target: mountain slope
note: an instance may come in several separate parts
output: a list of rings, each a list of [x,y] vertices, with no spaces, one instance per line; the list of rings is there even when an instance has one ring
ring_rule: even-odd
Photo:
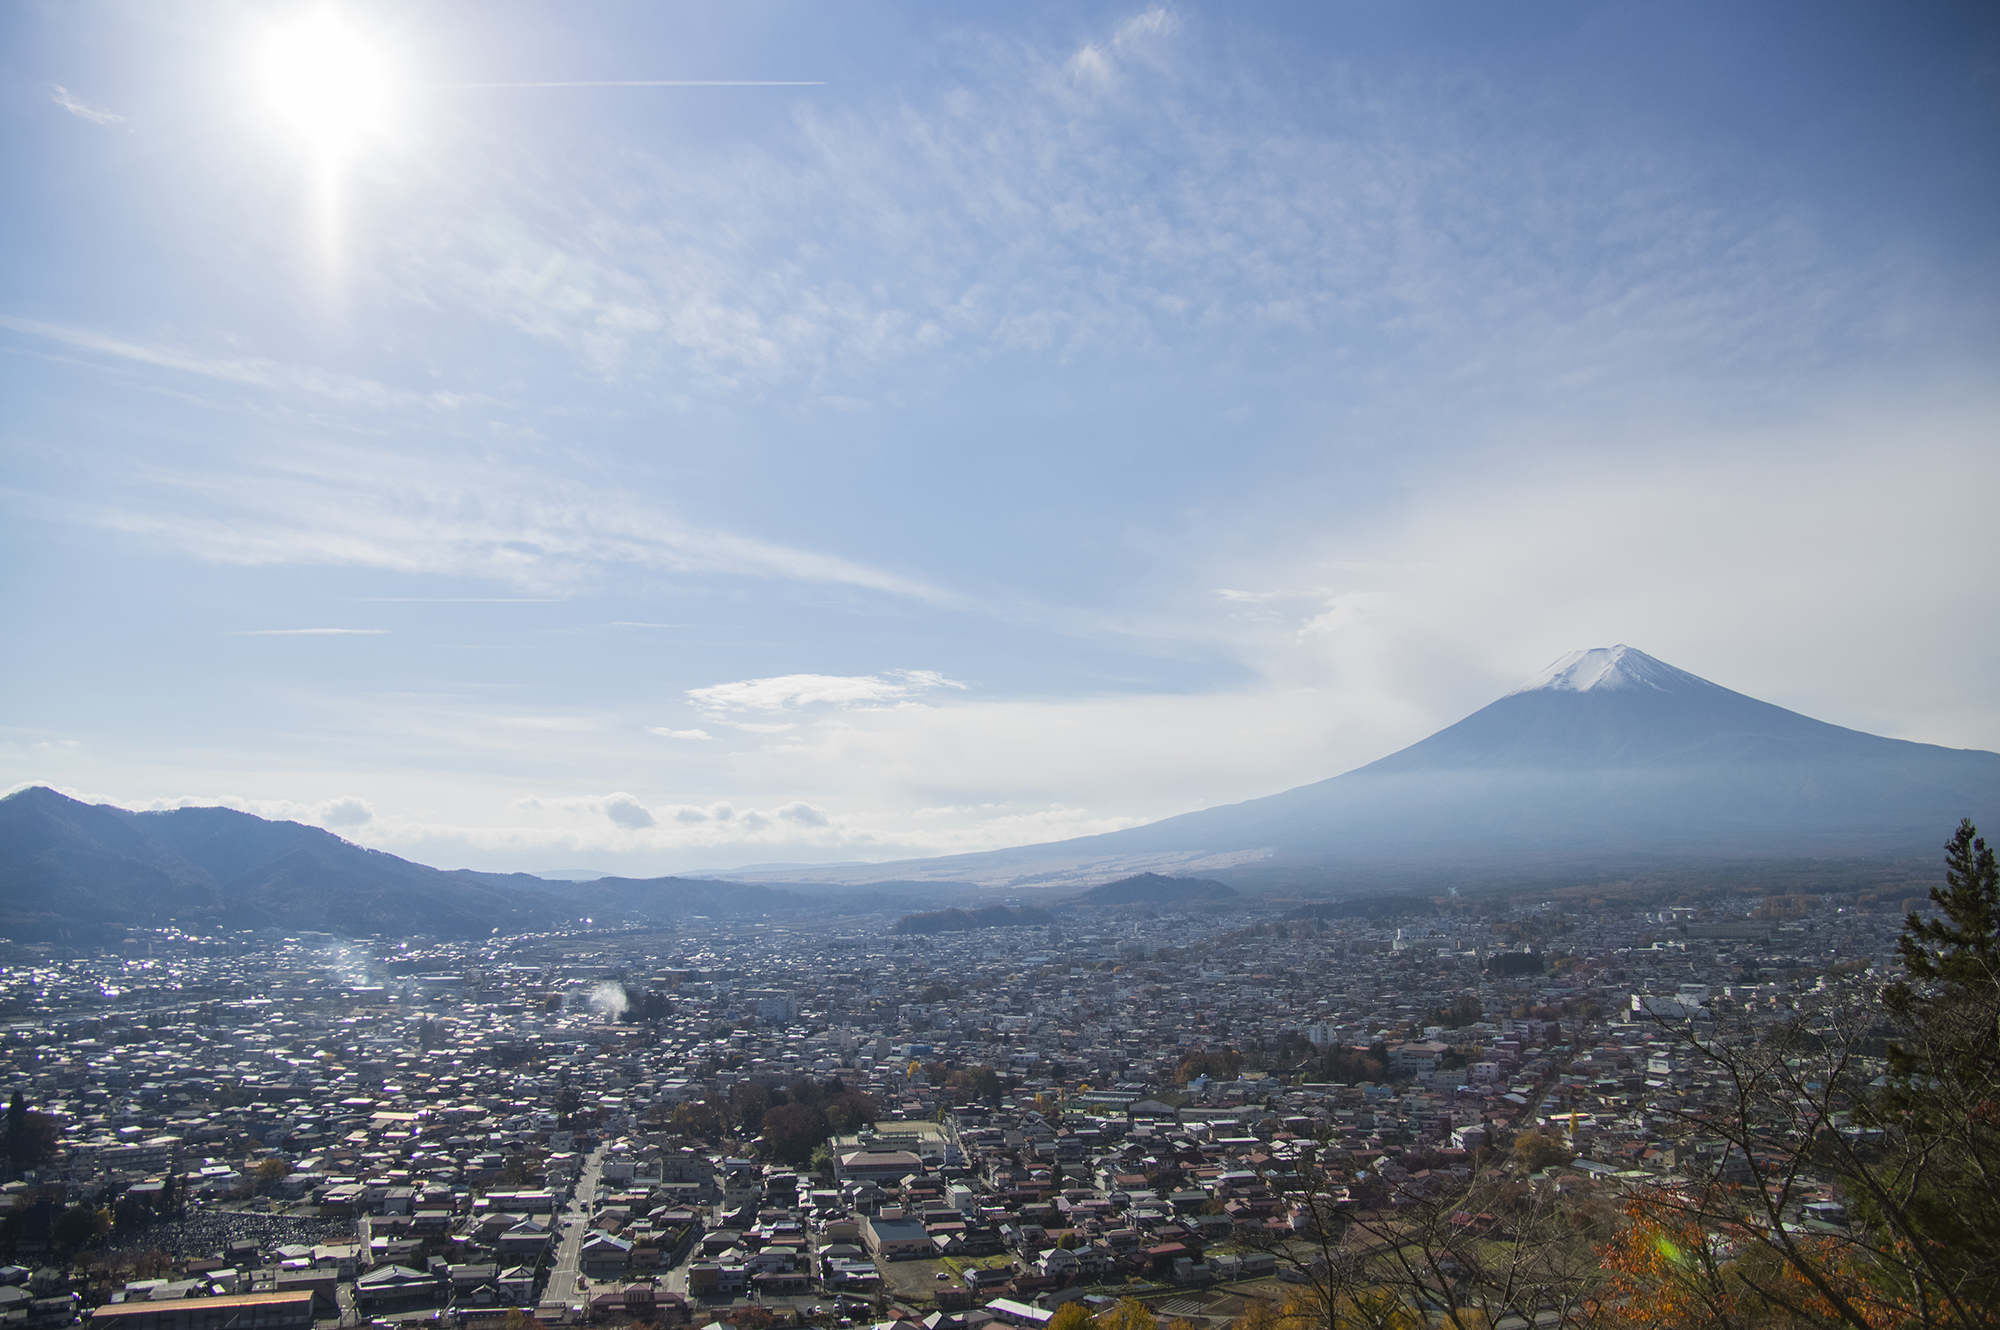
[[[147,835],[140,826],[114,810],[83,804],[39,787],[0,800],[0,935],[18,938],[58,937],[73,924],[143,913],[148,917],[219,918],[225,903],[218,883],[203,869]]]
[[[190,926],[277,927],[356,933],[437,933],[462,936],[541,924],[556,914],[543,902],[462,874],[447,873],[354,845],[319,829],[214,807],[137,813],[105,805],[87,805],[38,786],[0,800],[0,934],[19,939],[96,936],[175,922]]]
[[[1787,856],[1820,860],[1929,859],[1961,817],[2000,820],[2000,754],[1893,740],[1831,725],[1725,688],[1623,645],[1576,653],[1467,718],[1374,763],[1312,785],[1104,835],[996,852],[880,866],[880,872],[972,878],[994,886],[1097,882],[1141,869],[1197,871],[1212,877],[1366,884],[1439,874],[1497,880],[1548,871],[1617,875],[1663,864],[1694,865]]]
[[[684,914],[743,915],[797,908],[799,897],[769,888],[673,878],[550,882],[526,875],[439,870],[353,844],[321,829],[214,807],[136,813],[106,805],[88,805],[39,786],[0,799],[0,935],[18,940],[110,940],[128,928],[163,926],[308,929],[346,936],[427,934],[462,937],[553,927],[587,917],[606,923],[639,918],[669,920]]]
[[[1929,853],[1963,816],[2000,808],[2000,754],[1897,741],[1836,726],[1733,692],[1623,646],[1581,654],[1443,731],[1351,773],[1271,797],[1139,828],[1135,840],[1244,849],[1261,843],[1291,854],[1340,852],[1359,859],[1532,849],[1548,852],[1884,854]]]

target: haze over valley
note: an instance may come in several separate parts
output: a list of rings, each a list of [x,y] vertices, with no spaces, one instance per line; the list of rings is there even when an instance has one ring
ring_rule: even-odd
[[[1336,899],[1394,888],[1430,895],[1645,881],[1656,895],[1684,886],[1893,888],[1924,876],[1937,826],[2000,806],[2000,754],[1908,743],[1839,728],[1751,699],[1622,645],[1574,652],[1503,698],[1410,747],[1329,781],[1104,835],[994,852],[870,865],[736,871],[735,882],[443,872],[351,844],[321,829],[210,807],[136,813],[80,803],[40,786],[0,799],[0,929],[18,938],[117,936],[122,928],[247,923],[350,935],[534,930],[583,919],[667,921],[692,912],[735,914],[842,907],[867,913],[898,897],[937,907],[936,928],[1050,923],[1046,913],[1007,908],[1043,896],[1086,904],[1141,904],[1165,908],[1236,895],[1226,882],[1269,893]],[[960,897],[1007,893],[997,916],[963,916]]]

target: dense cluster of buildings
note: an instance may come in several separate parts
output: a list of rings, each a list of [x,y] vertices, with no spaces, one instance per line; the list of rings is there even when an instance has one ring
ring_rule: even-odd
[[[1384,919],[1252,906],[1178,915],[1131,908],[1064,915],[1056,925],[900,937],[879,917],[815,927],[688,920],[673,932],[544,934],[459,942],[143,933],[114,954],[7,948],[0,1081],[45,1126],[34,1153],[12,1160],[0,1318],[28,1329],[89,1318],[123,1330],[200,1330],[439,1316],[699,1322],[751,1305],[823,1321],[867,1317],[897,1306],[972,1326],[993,1319],[1036,1325],[1061,1298],[1134,1290],[1244,1289],[1283,1277],[1283,1237],[1311,1218],[1282,1183],[1307,1157],[1330,1204],[1360,1211],[1506,1163],[1524,1131],[1551,1141],[1579,1186],[1743,1168],[1682,1111],[1720,1091],[1672,1022],[1771,1017],[1877,978],[1891,965],[1897,917],[1816,896],[1656,913],[1560,911],[1540,904]],[[770,1115],[788,1105],[820,1115],[810,1158]],[[1815,1220],[1836,1215],[1837,1195],[1802,1192]],[[102,1214],[79,1253],[75,1213]]]

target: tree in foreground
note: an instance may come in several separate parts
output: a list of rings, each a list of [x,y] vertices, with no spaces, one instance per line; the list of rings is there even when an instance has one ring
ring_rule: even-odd
[[[1909,915],[1898,947],[1907,977],[1884,987],[1879,1004],[1802,1001],[1784,1022],[1759,1026],[1694,1021],[1661,1023],[1715,1074],[1715,1093],[1672,1110],[1692,1128],[1723,1143],[1725,1168],[1678,1186],[1633,1195],[1626,1227],[1604,1253],[1608,1278],[1597,1303],[1601,1318],[1630,1325],[1965,1330],[2000,1325],[2000,866],[1968,821],[1947,845],[1946,883],[1930,893],[1936,916]],[[1802,1204],[1837,1182],[1849,1211],[1846,1225],[1809,1223]],[[1885,1060],[1865,1055],[1881,1045],[1883,1018],[1891,1022]]]
[[[1577,1325],[1602,1277],[1595,1246],[1610,1232],[1597,1208],[1520,1172],[1427,1170],[1408,1174],[1392,1161],[1352,1161],[1323,1141],[1279,1156],[1263,1172],[1263,1183],[1289,1216],[1239,1238],[1272,1253],[1294,1290],[1282,1304],[1257,1310],[1244,1330],[1406,1330],[1439,1325],[1454,1330],[1491,1330],[1495,1325]]]
[[[1961,1324],[1991,1325],[2000,1315],[2000,1133],[2000,868],[1993,851],[1967,819],[1947,846],[1946,884],[1929,892],[1936,916],[1909,915],[1898,947],[1908,978],[1887,986],[1883,1002],[1905,1036],[1888,1046],[1888,1073],[1883,1092],[1867,1105],[1869,1119],[1899,1139],[1889,1168],[1858,1171],[1852,1187],[1867,1222],[1906,1245],[1921,1280],[1913,1279],[1904,1294],[1937,1303],[1937,1311]]]
[[[1515,1143],[1515,1172],[1413,1176],[1306,1144],[1265,1168],[1263,1181],[1290,1216],[1266,1224],[1261,1240],[1284,1264],[1296,1290],[1282,1303],[1253,1307],[1240,1330],[1346,1330],[1350,1327],[1646,1327],[1733,1330],[1980,1330],[2000,1325],[2000,864],[1968,821],[1947,846],[1945,885],[1931,892],[1934,914],[1909,916],[1899,946],[1905,977],[1857,999],[1855,985],[1802,995],[1781,1018],[1660,1021],[1708,1071],[1704,1087],[1654,1106],[1721,1151],[1685,1178],[1628,1191],[1621,1216],[1529,1175],[1566,1157],[1560,1142],[1525,1132]],[[1806,1207],[1836,1188],[1847,1199],[1848,1219]]]

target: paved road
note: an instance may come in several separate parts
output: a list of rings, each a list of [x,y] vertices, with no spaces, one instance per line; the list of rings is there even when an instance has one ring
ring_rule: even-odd
[[[597,1195],[602,1161],[608,1145],[600,1144],[587,1158],[568,1206],[556,1219],[560,1235],[557,1260],[541,1299],[541,1309],[556,1315],[566,1309],[580,1308],[582,1301],[577,1288],[577,1278],[581,1247],[593,1204]]]

